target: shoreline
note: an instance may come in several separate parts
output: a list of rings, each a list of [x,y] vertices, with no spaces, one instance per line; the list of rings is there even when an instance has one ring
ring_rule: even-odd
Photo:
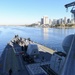
[[[51,28],[64,29],[71,29],[69,28],[74,29],[75,29],[75,25],[71,26],[72,27],[66,26],[60,26],[54,27],[56,26],[52,27],[40,26],[31,26],[19,25],[0,25],[1,26],[14,26],[18,27],[16,26],[28,27],[41,28]]]

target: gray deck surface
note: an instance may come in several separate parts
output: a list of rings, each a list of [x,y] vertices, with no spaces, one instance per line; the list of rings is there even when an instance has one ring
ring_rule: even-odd
[[[25,65],[26,65],[22,58],[22,55],[20,54],[17,55],[18,52],[22,51],[19,45],[17,44],[15,44],[14,47],[12,47],[9,45],[7,45],[2,54],[0,60],[0,75],[9,75],[9,70],[12,69],[12,75],[29,75],[28,71],[27,70]],[[52,49],[50,49],[41,45],[37,44],[39,48],[40,53],[38,58],[41,59],[38,61],[42,61],[41,60],[43,56],[46,60],[45,60],[42,62],[50,61],[51,55],[52,54],[53,54],[54,50],[53,52]],[[43,50],[44,50],[44,51],[43,52]],[[50,51],[49,52],[49,50],[50,50]],[[50,52],[51,52],[51,53],[50,53]]]
[[[11,67],[12,71],[12,75],[29,75],[27,70],[25,66],[22,62],[23,61],[20,54],[17,56],[16,53],[15,54],[13,48],[10,47],[7,49],[8,46],[7,46],[4,51],[1,58],[0,63],[0,75],[9,75],[9,70]]]

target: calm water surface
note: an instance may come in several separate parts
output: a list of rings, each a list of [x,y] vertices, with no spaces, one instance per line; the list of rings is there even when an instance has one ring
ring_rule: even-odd
[[[62,44],[62,42],[65,37],[70,34],[74,34],[75,33],[75,29],[63,29],[49,28],[37,28],[27,27],[15,26],[17,27],[13,26],[0,26],[0,56],[1,54],[4,49],[6,45],[14,36],[14,35],[18,34],[20,36],[24,38],[30,38],[32,41],[37,42],[46,46],[55,50],[62,51],[63,51]]]

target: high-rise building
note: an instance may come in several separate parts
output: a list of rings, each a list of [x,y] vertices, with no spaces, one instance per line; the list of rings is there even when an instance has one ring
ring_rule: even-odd
[[[71,19],[71,23],[74,24],[75,24],[74,21],[74,19]]]
[[[45,17],[41,18],[41,24],[49,24],[49,18],[47,16],[43,16]]]
[[[53,19],[52,25],[56,25],[57,24],[57,20],[55,19]]]
[[[44,21],[42,17],[41,19],[41,23],[42,25]]]
[[[72,13],[71,18],[71,23],[74,24],[75,24],[74,19],[74,15]]]
[[[63,18],[61,18],[61,24],[63,24]]]
[[[71,23],[70,19],[68,17],[67,22],[67,23]]]
[[[68,23],[67,22],[67,18],[65,16],[64,18],[64,24]]]
[[[60,24],[59,20],[57,20],[57,24]]]
[[[46,16],[44,16],[44,22],[45,20],[44,24],[49,24],[49,18]]]
[[[63,18],[61,18],[60,20],[59,18],[59,22],[58,20],[59,24],[63,24]]]
[[[49,25],[53,24],[52,23],[51,19],[49,19]]]

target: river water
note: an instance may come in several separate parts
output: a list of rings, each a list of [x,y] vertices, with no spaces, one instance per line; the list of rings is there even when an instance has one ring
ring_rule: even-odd
[[[29,38],[33,41],[39,43],[52,49],[60,51],[64,51],[62,47],[62,43],[65,37],[70,34],[74,34],[75,33],[75,29],[64,29],[50,28],[35,28],[31,27],[17,26],[0,26],[0,56],[2,52],[7,44],[14,36],[15,35],[17,34],[21,37],[25,38]]]

